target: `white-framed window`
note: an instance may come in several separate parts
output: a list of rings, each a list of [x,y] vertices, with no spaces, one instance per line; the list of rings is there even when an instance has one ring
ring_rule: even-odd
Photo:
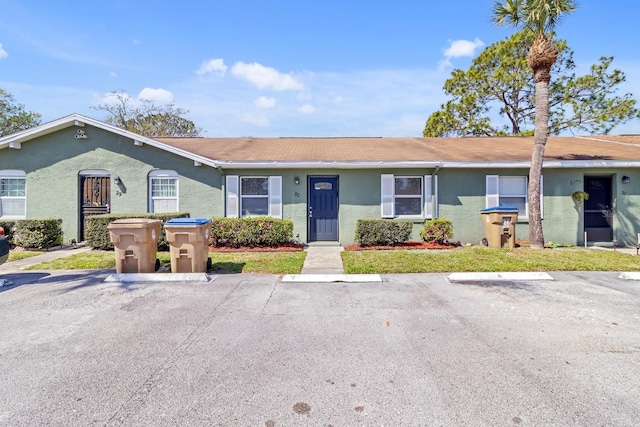
[[[381,174],[381,214],[382,218],[407,217],[434,218],[434,214],[435,204],[433,186],[437,182],[432,175],[420,176],[396,176],[392,174]]]
[[[159,213],[178,212],[179,208],[178,203],[178,196],[179,192],[178,183],[179,181],[177,172],[169,170],[156,170],[149,173],[149,193],[150,197],[149,204],[149,212],[154,213]]]
[[[278,218],[282,218],[282,181],[281,176],[246,176],[228,175],[226,178],[226,217],[235,217],[270,216]]]
[[[509,206],[517,208],[519,217],[528,217],[528,176],[512,176],[486,175],[486,202],[485,204],[487,208],[498,206]],[[540,188],[541,190],[541,212],[543,212],[542,206],[543,194],[543,181],[541,176]]]
[[[26,218],[26,172],[19,170],[0,170],[0,218]]]
[[[269,186],[268,177],[240,177],[240,211],[242,217],[253,216],[266,216],[269,211]]]

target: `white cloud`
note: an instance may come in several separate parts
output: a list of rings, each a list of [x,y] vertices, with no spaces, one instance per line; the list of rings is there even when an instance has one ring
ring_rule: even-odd
[[[0,59],[3,59],[7,57],[8,55],[8,53],[2,48],[2,44],[0,42]]]
[[[268,97],[262,96],[260,97],[254,101],[254,105],[260,108],[270,108],[274,107],[276,103],[276,99],[271,97]]]
[[[476,38],[472,41],[466,40],[458,40],[450,41],[450,46],[446,49],[444,51],[445,58],[438,62],[438,67],[440,71],[447,67],[452,66],[451,59],[461,57],[471,57],[475,55],[476,49],[482,48],[485,44],[480,39]]]
[[[251,83],[260,89],[269,89],[277,91],[286,91],[291,90],[300,91],[304,89],[304,85],[289,74],[282,73],[270,67],[266,67],[258,63],[253,63],[249,64],[242,62],[237,62],[233,67],[231,71],[234,76],[245,80]]]
[[[137,39],[132,39],[132,44],[135,45],[140,45],[142,43],[141,40]]]
[[[173,102],[174,98],[173,94],[169,91],[160,88],[156,89],[150,88],[145,88],[138,94],[137,99],[140,100],[147,100],[163,104],[169,104]]]
[[[220,58],[216,59],[210,59],[206,61],[203,61],[201,65],[196,72],[197,75],[203,75],[211,73],[214,73],[220,76],[224,76],[226,73],[228,67],[224,64],[224,60]]]
[[[112,71],[110,73],[110,77],[114,78],[117,77],[117,73]]]
[[[445,49],[444,54],[447,59],[466,56],[470,57],[475,54],[476,49],[483,47],[485,44],[480,39],[476,38],[472,41],[464,40],[458,40],[452,41],[449,48]]]
[[[298,108],[298,110],[300,113],[307,114],[312,114],[315,110],[315,109],[312,105],[308,104],[306,104]]]

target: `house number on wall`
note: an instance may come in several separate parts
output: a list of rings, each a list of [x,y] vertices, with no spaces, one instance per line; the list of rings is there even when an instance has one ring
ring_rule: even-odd
[[[298,192],[296,192],[294,193],[295,197],[299,197],[298,198],[300,197],[300,193]]]

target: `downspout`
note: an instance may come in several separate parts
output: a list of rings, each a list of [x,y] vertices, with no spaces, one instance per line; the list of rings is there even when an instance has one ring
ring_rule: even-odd
[[[432,184],[433,206],[433,217],[434,219],[439,217],[439,213],[438,192],[438,173],[440,169],[441,165],[437,165],[434,170],[432,174]]]

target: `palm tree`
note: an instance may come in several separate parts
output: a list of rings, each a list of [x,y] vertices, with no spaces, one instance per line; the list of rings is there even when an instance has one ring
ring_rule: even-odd
[[[534,72],[535,92],[535,119],[534,144],[529,175],[528,192],[529,220],[529,239],[531,248],[539,249],[544,247],[544,240],[542,226],[540,206],[540,185],[545,147],[549,130],[548,124],[549,114],[549,84],[551,77],[550,72],[552,65],[556,62],[559,52],[550,35],[557,25],[561,16],[572,12],[577,8],[574,0],[496,0],[493,9],[493,19],[494,23],[501,26],[506,25],[533,32],[535,37],[527,56],[528,63]]]

